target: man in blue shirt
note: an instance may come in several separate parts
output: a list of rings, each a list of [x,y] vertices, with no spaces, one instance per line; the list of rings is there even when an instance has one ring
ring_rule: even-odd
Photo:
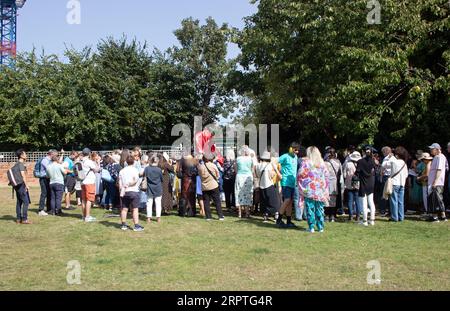
[[[66,209],[70,210],[71,208],[71,195],[76,192],[75,191],[76,179],[74,172],[74,161],[79,157],[78,152],[74,151],[72,151],[69,156],[64,159],[64,166],[69,172],[65,177],[64,184],[65,182],[65,195]]]
[[[51,162],[51,157],[59,152],[53,149],[48,152],[48,155],[41,160],[40,171],[40,175],[39,182],[41,191],[39,203],[39,209],[38,216],[48,216],[47,212],[51,211],[50,202],[51,198],[50,197],[50,186],[46,171],[48,166]],[[46,211],[44,210],[46,206]]]
[[[293,228],[297,227],[292,223],[292,210],[295,192],[295,188],[297,187],[297,171],[298,163],[299,143],[292,143],[287,154],[285,154],[279,158],[279,163],[281,166],[281,172],[282,178],[281,183],[282,189],[283,203],[280,209],[279,214],[277,221],[277,226],[280,228]],[[287,225],[283,222],[282,218],[285,213],[287,217]]]

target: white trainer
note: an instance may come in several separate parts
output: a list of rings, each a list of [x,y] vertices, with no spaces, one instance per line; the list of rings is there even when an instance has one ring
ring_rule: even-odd
[[[39,212],[38,215],[41,216],[48,216],[48,213],[47,213],[43,210]]]

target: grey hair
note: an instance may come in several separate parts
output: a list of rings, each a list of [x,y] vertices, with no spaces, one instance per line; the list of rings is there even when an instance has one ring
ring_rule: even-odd
[[[240,155],[243,156],[249,156],[250,154],[250,150],[248,146],[246,145],[244,145],[240,150]]]

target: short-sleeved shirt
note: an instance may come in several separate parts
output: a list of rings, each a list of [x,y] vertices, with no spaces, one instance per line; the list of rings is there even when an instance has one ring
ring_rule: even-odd
[[[83,171],[86,175],[85,179],[82,181],[82,185],[95,184],[96,182],[96,176],[94,171],[97,167],[97,166],[93,161],[89,159],[86,159],[82,161],[82,167]]]
[[[64,185],[64,181],[65,171],[63,165],[56,162],[53,162],[48,165],[46,172],[47,170],[47,176],[50,180],[50,184],[60,184]]]
[[[74,166],[74,162],[69,158],[71,157],[67,157],[64,159],[64,163],[67,163],[67,168],[69,171],[73,171]],[[69,173],[68,176],[70,176],[74,177],[75,175],[73,173]]]
[[[157,198],[162,196],[162,191],[163,189],[162,184],[163,180],[163,176],[161,168],[157,166],[149,166],[144,169],[144,174],[147,179],[147,195],[153,197]]]
[[[439,186],[445,186],[445,178],[446,170],[448,167],[448,163],[446,157],[442,154],[438,154],[440,155],[435,156],[432,162],[431,167],[428,178],[428,185],[432,187],[437,174],[437,171],[440,170],[441,174],[439,178],[434,185]]]
[[[253,161],[251,157],[247,157],[243,156],[244,157],[238,157],[236,161],[237,165],[237,174],[242,175],[252,175],[252,173]]]
[[[26,172],[27,170],[26,165],[25,167],[24,163],[19,161],[20,162],[18,162],[14,165],[19,168],[17,169],[21,172]]]
[[[288,187],[295,188],[296,186],[297,174],[298,158],[296,155],[292,156],[292,155],[288,153],[289,154],[285,154],[279,158],[279,162],[281,166],[281,172],[282,176],[281,185],[283,187]]]
[[[273,172],[273,164],[269,162],[262,162],[258,164],[257,164],[255,168],[256,174],[259,179],[259,184],[258,186],[262,189],[266,189],[272,186],[273,186],[273,181],[271,177],[271,173]]]
[[[137,169],[133,166],[128,166],[126,167],[120,171],[119,176],[122,182],[122,185],[131,185],[133,186],[128,186],[125,191],[126,192],[139,192],[139,190],[138,183],[134,184],[134,180],[135,181],[139,180],[139,173]]]

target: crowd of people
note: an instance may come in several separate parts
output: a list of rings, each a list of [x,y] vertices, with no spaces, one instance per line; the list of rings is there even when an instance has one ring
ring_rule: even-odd
[[[273,221],[281,229],[296,228],[294,221],[306,221],[308,232],[324,231],[326,221],[335,222],[338,218],[368,226],[375,226],[376,216],[387,217],[393,222],[403,222],[407,211],[419,214],[426,220],[436,222],[447,221],[445,197],[450,193],[450,184],[447,180],[448,174],[448,161],[440,145],[436,143],[429,146],[429,153],[421,150],[411,153],[401,146],[395,148],[383,147],[380,152],[370,145],[357,150],[353,145],[339,153],[332,147],[325,148],[323,153],[316,147],[305,148],[293,142],[286,153],[280,156],[268,149],[259,156],[247,146],[240,147],[237,158],[233,150],[227,150],[224,158],[213,153],[201,154],[188,153],[178,158],[170,158],[167,153],[143,153],[140,147],[129,150],[117,150],[109,154],[102,154],[86,148],[81,152],[72,151],[67,155],[62,151],[50,150],[47,156],[36,162],[33,174],[40,184],[39,216],[63,216],[65,210],[77,209],[71,203],[74,194],[84,222],[95,222],[96,218],[91,215],[92,208],[101,208],[120,217],[121,230],[143,231],[144,227],[139,223],[140,214],[144,214],[149,224],[155,219],[159,224],[163,216],[176,210],[181,217],[196,217],[198,213],[208,221],[213,220],[210,206],[214,205],[219,221],[225,221],[223,207],[231,214],[243,219],[258,215],[267,223]],[[32,224],[28,217],[29,197],[29,183],[26,172],[27,153],[22,149],[17,151],[18,162],[12,167],[8,176],[17,196],[17,224]],[[131,212],[133,227],[127,226],[127,218]],[[450,142],[446,151],[450,154]]]

